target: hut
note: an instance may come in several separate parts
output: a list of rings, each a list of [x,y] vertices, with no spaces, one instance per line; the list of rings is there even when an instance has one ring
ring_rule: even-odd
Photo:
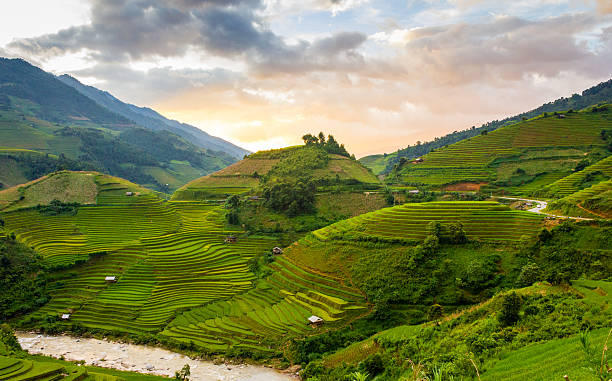
[[[413,189],[415,190],[409,190],[409,194],[418,194],[421,192],[417,189]]]
[[[125,192],[125,195],[128,196],[132,196],[135,194],[133,193],[134,192],[129,191]]]
[[[72,315],[65,313],[67,314],[62,314],[61,317],[62,320],[70,320],[70,316]]]
[[[274,247],[272,250],[273,254],[278,255],[282,254],[283,252],[283,250],[279,247]]]
[[[109,283],[113,283],[117,282],[116,276],[106,276],[105,279],[105,281]]]
[[[309,324],[314,327],[317,327],[323,324],[324,322],[324,320],[318,316],[312,315],[312,316],[308,318],[308,324]]]
[[[232,235],[226,237],[224,242],[227,243],[233,243],[237,242],[237,237]]]

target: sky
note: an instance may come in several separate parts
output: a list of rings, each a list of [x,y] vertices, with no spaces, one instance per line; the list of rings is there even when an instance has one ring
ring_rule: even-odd
[[[358,157],[369,154],[389,152],[457,130],[520,113],[563,96],[570,96],[612,77],[612,0],[386,0],[19,0],[0,4],[0,57],[20,57],[54,74],[68,73],[83,82],[109,92],[126,102],[149,107],[172,119],[187,123],[253,151],[299,144],[304,133],[331,133]]]

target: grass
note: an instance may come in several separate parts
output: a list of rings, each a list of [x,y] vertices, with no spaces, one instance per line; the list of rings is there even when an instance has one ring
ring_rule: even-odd
[[[430,222],[436,221],[446,224],[458,222],[462,223],[468,238],[493,241],[511,241],[519,239],[523,235],[532,236],[542,227],[542,217],[532,213],[516,211],[495,202],[459,202],[439,202],[407,204],[364,214],[313,232],[314,236],[321,240],[335,239],[337,237],[365,239],[369,236],[393,239],[423,240],[427,235],[427,227]]]
[[[244,236],[242,231],[228,230],[224,225],[224,211],[218,203],[183,201],[165,202],[152,193],[141,191],[126,182],[100,175],[94,177],[98,192],[95,205],[78,207],[76,215],[45,216],[33,209],[14,210],[4,215],[7,231],[15,233],[18,239],[41,253],[46,263],[56,269],[50,287],[51,300],[45,306],[25,317],[21,324],[37,327],[56,320],[61,314],[71,313],[70,321],[52,323],[61,330],[79,326],[92,330],[140,335],[155,335],[177,345],[193,345],[206,352],[224,352],[231,348],[267,354],[276,352],[280,344],[291,338],[311,334],[313,329],[306,324],[306,318],[313,314],[323,317],[330,329],[360,314],[364,308],[362,295],[352,288],[334,285],[333,280],[301,268],[279,257],[268,268],[260,280],[249,264],[279,243],[268,237]],[[225,236],[240,235],[236,243],[224,243]],[[104,282],[104,276],[113,275],[119,280],[115,283]],[[129,197],[124,193],[131,188],[135,194]],[[77,267],[63,268],[76,263]]]
[[[588,370],[580,341],[579,334],[574,336],[531,345],[502,355],[500,360],[482,375],[482,380],[562,380],[564,375],[568,375],[571,380],[600,380],[592,372]],[[600,355],[610,328],[602,328],[591,332],[592,343],[598,350]]]
[[[612,218],[612,180],[607,180],[587,188],[581,190],[555,201],[549,203],[547,207],[546,212],[557,214],[581,217],[598,218]]]
[[[391,174],[388,181],[399,182],[414,185],[420,184],[436,186],[452,183],[469,181],[490,182],[510,179],[516,169],[521,168],[531,176],[551,172],[568,171],[587,153],[592,152],[604,146],[604,142],[600,137],[600,131],[612,128],[612,121],[609,110],[602,112],[591,112],[586,110],[580,112],[566,113],[562,119],[552,115],[547,117],[543,116],[500,128],[486,134],[467,139],[429,153],[423,157],[424,162],[416,164],[407,163],[396,173]]]
[[[222,199],[234,194],[245,194],[257,188],[268,176],[270,181],[285,180],[294,180],[305,177],[310,177],[321,185],[336,184],[366,184],[377,188],[380,184],[379,180],[369,171],[357,161],[338,155],[329,154],[317,148],[302,146],[296,146],[281,149],[257,152],[240,161],[210,175],[191,181],[176,191],[172,200],[207,200]]]

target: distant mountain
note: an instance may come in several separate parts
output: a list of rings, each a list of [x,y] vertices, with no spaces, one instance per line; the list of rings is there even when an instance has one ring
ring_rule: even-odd
[[[187,134],[184,130],[161,123],[165,121],[181,126],[178,122],[168,121],[153,111],[124,104],[106,93],[109,100],[114,102],[113,109],[88,97],[52,75],[20,59],[0,59],[0,189],[32,180],[49,173],[63,169],[97,171],[121,177],[158,190],[169,192],[192,180],[225,167],[236,161],[238,153],[246,151],[195,129],[194,134]],[[159,128],[144,127],[140,123],[115,111],[132,107],[133,111],[130,115],[148,115],[139,119],[148,121],[159,120]],[[205,148],[192,142],[200,142],[206,136],[214,143]],[[102,92],[90,87],[89,92]]]
[[[184,138],[199,147],[215,151],[221,151],[240,159],[250,152],[220,138],[212,136],[201,130],[193,126],[168,119],[151,109],[144,107],[140,107],[127,103],[123,102],[107,92],[103,91],[91,86],[84,85],[76,79],[66,74],[56,77],[66,84],[74,88],[82,94],[115,113],[122,116],[143,127],[154,130],[168,130]]]
[[[393,169],[395,164],[399,162],[401,158],[416,158],[424,155],[436,149],[479,135],[485,131],[489,132],[502,127],[535,117],[546,112],[558,112],[572,110],[577,111],[595,104],[612,102],[612,79],[583,91],[581,95],[575,94],[568,98],[563,97],[534,109],[502,120],[496,120],[486,123],[479,127],[472,127],[468,129],[453,132],[441,137],[437,137],[432,141],[416,144],[389,154],[370,155],[360,159],[365,166],[373,170],[375,174],[388,173]]]
[[[27,109],[35,116],[53,122],[70,122],[76,120],[87,120],[101,124],[126,124],[131,123],[128,119],[102,106],[88,98],[82,96],[79,92],[59,81],[52,75],[20,59],[8,59],[0,57],[0,97],[4,99],[1,103],[7,102],[7,97],[14,97],[30,102],[26,104],[20,104],[21,108]]]

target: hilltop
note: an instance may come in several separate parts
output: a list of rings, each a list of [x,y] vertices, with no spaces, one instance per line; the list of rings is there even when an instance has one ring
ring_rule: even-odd
[[[587,108],[578,112],[570,111],[551,114],[546,114],[467,139],[429,153],[417,161],[402,160],[387,177],[388,182],[446,189],[463,190],[461,186],[476,189],[485,186],[486,192],[491,190],[511,192],[519,194],[529,194],[609,155],[609,142],[606,131],[612,129],[612,105],[606,104]]]
[[[224,167],[236,161],[236,156],[243,151],[227,142],[228,152],[222,152],[224,146],[214,138],[164,118],[150,110],[143,110],[125,104],[106,93],[106,98],[114,105],[99,103],[66,84],[54,76],[22,60],[1,58],[0,63],[0,159],[3,169],[0,173],[0,188],[13,186],[61,169],[80,170],[94,170],[125,178],[152,188],[168,192],[196,178]],[[139,124],[135,115],[139,113],[149,113],[159,124]],[[206,146],[204,136],[217,143]],[[88,88],[92,94],[100,95],[98,89]]]
[[[304,145],[266,151],[260,151],[249,155],[242,160],[212,174],[193,181],[178,189],[173,198],[178,200],[185,199],[201,199],[245,193],[267,182],[292,181],[302,178],[307,178],[316,182],[319,188],[334,186],[345,187],[354,186],[364,188],[372,187],[377,188],[380,182],[373,174],[357,161],[346,156],[330,153],[314,145]]]
[[[585,90],[580,94],[574,94],[570,97],[563,97],[526,112],[507,118],[486,123],[479,127],[474,126],[468,129],[454,132],[427,142],[418,142],[413,145],[389,154],[370,155],[359,159],[363,164],[369,168],[376,174],[386,174],[392,171],[395,164],[399,163],[402,158],[409,159],[414,159],[433,151],[451,144],[492,131],[498,128],[509,125],[547,113],[563,112],[569,110],[580,110],[595,104],[612,102],[612,79]]]
[[[99,201],[107,199],[108,195],[113,194],[127,198],[126,191],[137,196],[154,193],[147,189],[123,179],[101,173],[89,171],[76,172],[70,171],[58,171],[30,182],[0,191],[0,211],[6,212],[18,209],[49,205],[52,201],[58,201],[64,204],[94,205]]]

